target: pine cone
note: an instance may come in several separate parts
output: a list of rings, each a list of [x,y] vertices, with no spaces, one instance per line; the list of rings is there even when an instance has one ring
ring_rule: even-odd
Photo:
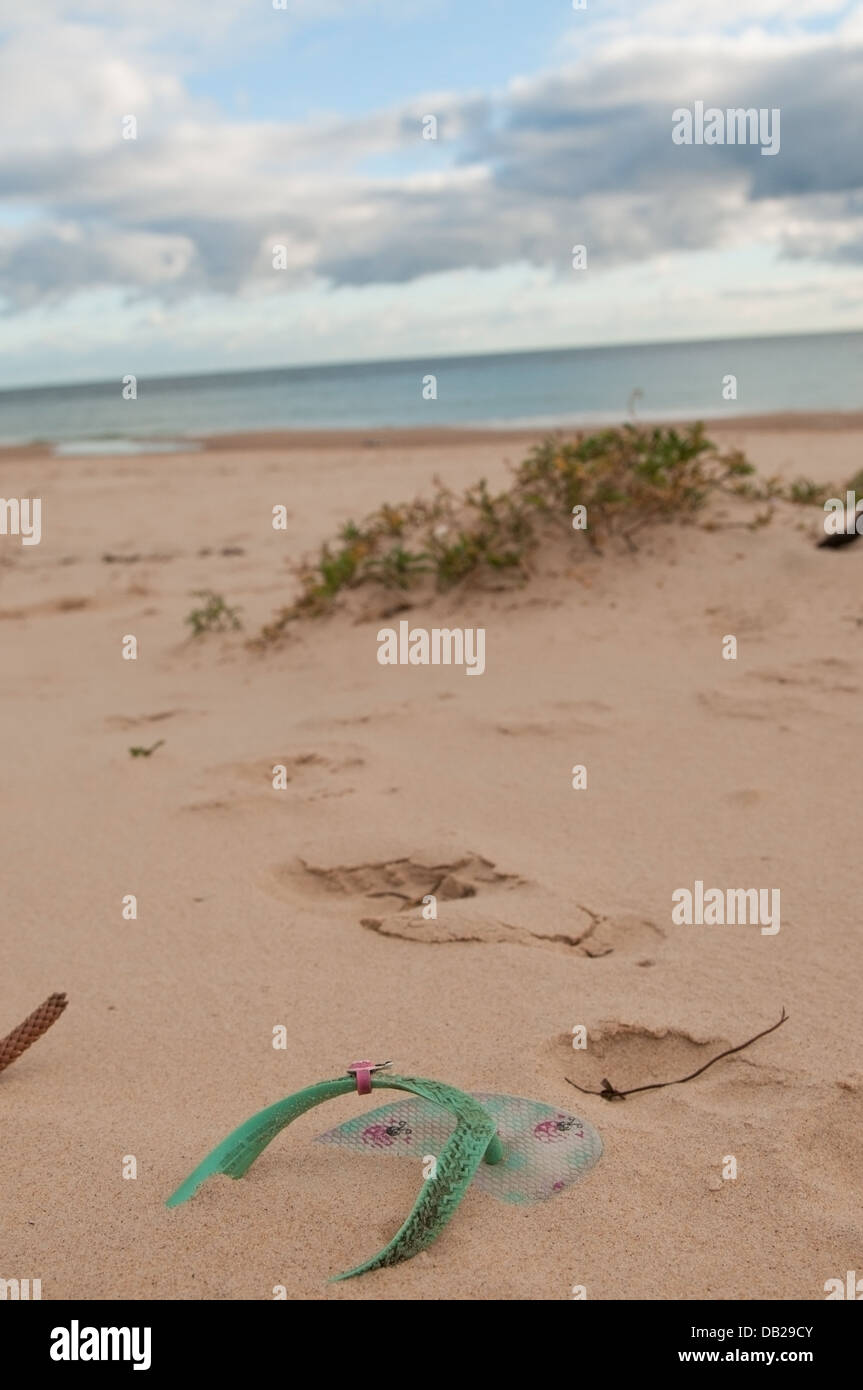
[[[16,1028],[0,1041],[0,1073],[15,1060],[53,1024],[66,1007],[68,1001],[65,993],[54,993],[35,1010]]]

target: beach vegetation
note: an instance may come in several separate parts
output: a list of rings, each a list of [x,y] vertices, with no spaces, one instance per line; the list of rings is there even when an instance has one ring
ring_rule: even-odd
[[[553,531],[572,533],[574,512],[586,517],[585,536],[596,552],[617,538],[634,550],[636,534],[653,525],[694,520],[714,495],[724,493],[763,503],[783,494],[783,486],[776,478],[758,483],[754,469],[739,449],[721,451],[707,436],[701,423],[680,427],[629,424],[568,438],[554,434],[533,447],[512,473],[509,486],[494,492],[484,478],[459,493],[435,477],[430,496],[399,504],[384,504],[359,523],[346,521],[334,539],[323,542],[316,556],[303,560],[295,569],[301,592],[293,603],[281,609],[260,635],[265,642],[279,637],[296,618],[326,614],[345,592],[371,583],[402,592],[432,581],[438,592],[471,582],[493,587],[521,583],[530,575],[537,550]],[[753,524],[762,525],[770,513],[760,513]]]
[[[192,629],[192,636],[197,637],[209,632],[220,632],[240,629],[242,625],[239,617],[240,609],[228,605],[223,596],[211,590],[194,590],[194,596],[203,599],[202,605],[189,613],[184,620]]]
[[[821,506],[833,490],[831,485],[821,485],[807,478],[799,478],[792,482],[788,490],[788,500],[799,505],[810,505]]]
[[[133,757],[150,757],[159,748],[164,745],[165,740],[160,739],[150,746],[133,746],[129,748],[129,754]]]

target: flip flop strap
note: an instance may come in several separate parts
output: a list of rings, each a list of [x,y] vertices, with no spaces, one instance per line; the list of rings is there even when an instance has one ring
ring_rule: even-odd
[[[430,1079],[378,1073],[371,1076],[372,1088],[407,1091],[444,1107],[456,1116],[456,1127],[438,1156],[435,1174],[425,1182],[410,1215],[388,1245],[364,1263],[334,1278],[343,1279],[406,1260],[432,1244],[454,1214],[480,1162],[497,1163],[505,1157],[494,1119],[478,1101],[458,1089]],[[308,1110],[335,1097],[357,1090],[354,1076],[343,1076],[307,1087],[257,1113],[235,1130],[203,1160],[167,1200],[166,1206],[175,1207],[192,1197],[204,1180],[218,1172],[237,1178],[243,1176],[262,1151],[281,1130]]]

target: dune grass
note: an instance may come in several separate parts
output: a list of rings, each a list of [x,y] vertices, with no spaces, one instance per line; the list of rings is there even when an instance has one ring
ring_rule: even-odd
[[[714,494],[727,493],[758,504],[779,497],[813,504],[823,491],[804,479],[786,490],[776,479],[756,481],[754,468],[739,450],[720,451],[699,423],[678,428],[631,423],[566,440],[554,435],[531,449],[504,490],[494,493],[482,479],[459,494],[435,478],[431,496],[396,505],[384,504],[360,522],[349,521],[311,557],[296,567],[301,592],[294,602],[280,609],[262,631],[259,641],[276,641],[294,620],[329,613],[345,591],[374,583],[398,595],[425,584],[441,592],[470,583],[515,584],[527,579],[536,550],[555,528],[560,534],[580,529],[589,544],[598,550],[615,537],[635,549],[634,537],[649,526],[693,520]],[[764,525],[772,512],[755,512],[749,525]]]
[[[203,599],[202,607],[191,610],[183,621],[190,626],[194,637],[199,637],[209,632],[221,632],[240,629],[242,625],[239,617],[240,609],[228,605],[223,596],[208,589],[194,591],[194,596]]]

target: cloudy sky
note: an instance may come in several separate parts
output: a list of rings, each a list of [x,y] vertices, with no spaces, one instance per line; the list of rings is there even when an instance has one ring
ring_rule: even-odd
[[[863,0],[591,0],[579,11],[567,0],[274,0],[185,0],[0,0],[0,385],[429,354],[863,328]],[[718,107],[780,108],[781,149],[765,158],[757,146],[680,146],[671,141],[672,111],[699,101]],[[588,247],[588,270],[572,269],[573,245]],[[438,139],[423,139],[423,119],[436,117]],[[136,118],[137,139],[122,138],[128,116]],[[273,267],[273,246],[284,246],[285,268]]]

